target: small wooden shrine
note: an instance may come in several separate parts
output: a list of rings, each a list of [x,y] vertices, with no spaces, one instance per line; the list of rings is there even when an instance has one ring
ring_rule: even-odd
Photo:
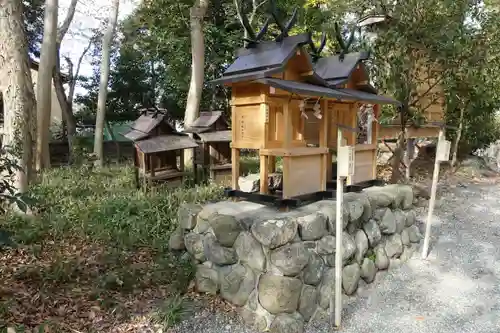
[[[194,121],[192,125],[184,130],[185,133],[192,133],[197,141],[199,145],[195,150],[194,168],[197,169],[197,165],[202,165],[205,175],[208,173],[211,180],[220,184],[231,185],[232,168],[231,161],[231,151],[230,147],[231,137],[231,131],[229,128],[229,124],[222,111],[213,111],[211,112],[200,112],[200,116]]]
[[[140,177],[147,183],[158,182],[166,182],[172,186],[177,186],[181,184],[184,177],[187,174],[184,169],[184,150],[194,148],[198,146],[196,142],[187,135],[177,132],[173,126],[168,122],[168,118],[167,111],[163,109],[142,109],[140,116],[134,123],[129,131],[123,134],[127,138],[134,142],[135,149],[134,164],[136,168],[136,178],[138,186]]]
[[[288,32],[295,21],[296,10],[287,25],[279,24],[282,33],[273,41],[260,41],[266,31],[268,22],[257,36],[248,29],[249,41],[246,46],[238,51],[236,60],[229,66],[222,77],[212,82],[232,87],[232,188],[228,193],[235,196],[249,196],[238,191],[238,179],[240,175],[239,149],[258,149],[260,158],[260,194],[256,200],[264,200],[269,193],[268,180],[270,170],[275,169],[275,157],[283,157],[283,184],[279,200],[286,200],[292,205],[300,200],[316,200],[326,196],[327,184],[331,179],[331,159],[330,148],[336,139],[337,123],[346,124],[346,128],[356,128],[355,110],[358,103],[380,104],[384,103],[397,104],[393,99],[377,95],[369,84],[364,68],[358,64],[362,54],[357,55],[343,56],[335,61],[331,58],[322,59],[319,55],[326,42],[326,37],[323,38],[320,48],[316,48],[309,33],[288,36]],[[313,103],[317,121],[316,130],[306,132],[306,105]],[[348,133],[343,135],[348,144],[355,144],[352,134]],[[355,86],[349,84],[349,77],[358,77]],[[366,172],[367,168],[361,165],[357,172]],[[311,147],[312,140],[316,143],[316,147]]]
[[[332,153],[336,153],[337,147],[337,131],[339,127],[344,129],[341,134],[345,144],[355,148],[355,168],[354,175],[347,178],[347,184],[365,184],[376,179],[377,142],[379,131],[379,125],[377,121],[379,114],[379,104],[396,103],[376,94],[376,90],[370,83],[368,72],[363,62],[369,59],[366,52],[345,53],[319,59],[315,64],[315,72],[333,88],[356,97],[356,101],[349,102],[329,99],[326,103],[328,122],[327,146],[330,150],[328,161],[332,161]],[[311,145],[318,145],[319,122],[310,103],[306,107],[305,141]],[[335,173],[335,163],[328,163],[327,168],[328,179],[332,179]]]

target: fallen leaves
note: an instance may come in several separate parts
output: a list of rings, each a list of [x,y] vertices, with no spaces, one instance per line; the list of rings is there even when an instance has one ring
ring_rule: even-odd
[[[17,247],[0,253],[0,272],[3,282],[0,286],[0,328],[17,327],[22,326],[26,329],[34,329],[45,324],[53,332],[134,332],[129,328],[119,331],[117,327],[125,327],[134,315],[148,313],[173,290],[169,283],[175,271],[180,269],[173,260],[157,261],[154,253],[139,249],[131,254],[110,250],[98,244],[89,244],[80,239],[68,239],[61,243],[49,242],[42,244],[35,254],[30,247]]]

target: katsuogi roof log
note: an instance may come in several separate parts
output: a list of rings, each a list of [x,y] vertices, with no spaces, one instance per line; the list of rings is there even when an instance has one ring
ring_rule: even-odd
[[[139,141],[138,140],[135,144],[138,149],[144,153],[156,153],[166,151],[180,150],[185,149],[194,148],[198,146],[196,142],[187,135],[162,135],[160,136],[152,137],[152,138]]]

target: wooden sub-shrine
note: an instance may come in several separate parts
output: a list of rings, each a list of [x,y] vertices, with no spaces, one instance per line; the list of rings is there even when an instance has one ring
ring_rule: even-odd
[[[327,189],[327,185],[332,179],[332,164],[331,149],[337,147],[337,125],[342,125],[345,144],[356,145],[357,112],[361,104],[399,104],[394,100],[377,94],[369,83],[367,73],[361,62],[367,57],[363,54],[336,55],[325,59],[319,56],[325,40],[319,50],[314,46],[309,33],[290,36],[284,30],[277,41],[254,42],[239,50],[237,59],[227,68],[222,77],[212,82],[218,84],[224,84],[232,88],[232,160],[232,188],[227,193],[237,196],[248,196],[238,191],[238,179],[240,175],[239,149],[255,149],[259,151],[260,161],[260,194],[254,198],[262,200],[269,195],[268,182],[269,173],[274,171],[276,157],[283,157],[283,185],[279,198],[293,204],[300,201],[316,200],[333,196]],[[356,172],[350,180],[351,184],[374,178],[376,145],[373,143],[356,147]],[[313,114],[307,114],[307,105],[313,105]],[[376,130],[371,132],[371,137],[376,138]]]
[[[230,186],[232,173],[230,142],[231,142],[231,131],[228,123],[222,111],[213,111],[211,112],[200,112],[200,116],[196,119],[190,127],[185,129],[184,132],[193,134],[199,146],[195,148],[194,169],[197,170],[197,166],[201,165],[204,171],[204,176],[208,175],[213,182]]]
[[[160,109],[143,109],[140,116],[134,123],[129,131],[123,135],[134,142],[135,150],[134,163],[136,171],[136,178],[137,186],[140,185],[140,179],[149,184],[156,182],[165,182],[170,186],[178,186],[182,184],[183,179],[187,174],[184,169],[184,150],[194,148],[198,146],[196,142],[187,135],[177,132],[172,125],[168,122],[166,110]]]

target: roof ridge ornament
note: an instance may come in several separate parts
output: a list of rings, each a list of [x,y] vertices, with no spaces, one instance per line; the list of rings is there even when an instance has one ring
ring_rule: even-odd
[[[359,27],[355,26],[352,30],[350,35],[346,42],[345,41],[341,31],[340,26],[338,22],[335,22],[334,25],[335,36],[338,43],[340,47],[339,58],[340,61],[344,61],[345,55],[349,53],[349,49],[352,44],[354,40],[355,34]]]
[[[314,62],[316,62],[320,57],[321,59],[321,53],[326,45],[327,40],[327,36],[326,32],[323,31],[322,34],[320,45],[317,49],[312,39],[310,40],[309,44],[312,51],[312,57]]]
[[[247,48],[255,47],[265,35],[271,22],[271,17],[268,17],[264,25],[256,35],[254,30],[243,9],[243,5],[245,0],[234,0],[236,10],[239,20],[243,27],[245,31],[245,37],[243,38],[244,42],[244,47]]]
[[[276,4],[276,0],[270,0],[270,8],[268,16],[263,26],[256,35],[251,24],[243,8],[244,2],[246,0],[234,0],[236,10],[238,18],[243,27],[245,32],[244,43],[244,48],[252,48],[257,46],[259,42],[263,39],[268,30],[270,24],[274,21],[280,31],[279,35],[275,36],[275,42],[282,42],[285,38],[289,36],[289,32],[293,27],[297,21],[298,11],[297,7],[294,8],[291,18],[284,24],[280,21]]]
[[[299,8],[295,7],[292,13],[291,17],[285,25],[283,25],[280,21],[278,17],[276,2],[275,0],[270,0],[271,10],[271,14],[274,19],[275,22],[281,32],[276,38],[275,37],[276,42],[282,42],[284,38],[285,38],[289,36],[289,32],[293,27],[297,21],[298,9]]]

